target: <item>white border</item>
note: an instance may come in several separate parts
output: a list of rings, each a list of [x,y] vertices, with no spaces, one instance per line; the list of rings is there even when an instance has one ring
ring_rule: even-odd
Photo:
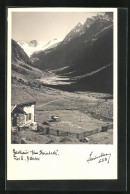
[[[7,55],[8,53],[7,66],[7,114],[8,112],[7,119],[7,180],[56,180],[61,179],[59,180],[93,179],[118,179],[117,172],[117,136],[118,138],[117,131],[117,8],[8,8],[8,48]],[[113,74],[114,72],[114,107],[113,111],[114,115],[114,123],[113,121],[114,126],[113,145],[94,145],[76,144],[68,145],[70,144],[64,145],[50,145],[42,144],[37,145],[31,144],[32,145],[26,144],[27,145],[16,144],[11,144],[11,43],[12,21],[12,12],[114,12],[114,54],[113,52],[114,59],[114,66],[113,64],[114,69]],[[14,161],[13,156],[12,149],[17,149],[30,150],[34,149],[37,150],[41,149],[48,150],[52,150],[58,149],[60,156],[56,158],[57,157],[43,157],[40,162],[29,162],[29,163]],[[94,151],[95,155],[104,152],[110,152],[112,155],[109,165],[104,163],[100,165],[96,163],[87,164],[86,160],[91,151]]]

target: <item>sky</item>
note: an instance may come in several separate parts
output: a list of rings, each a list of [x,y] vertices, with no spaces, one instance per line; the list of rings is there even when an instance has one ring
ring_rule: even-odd
[[[12,39],[17,40],[15,41],[22,40],[27,41],[34,40],[47,42],[56,38],[64,38],[79,22],[83,23],[85,22],[87,18],[92,16],[97,15],[97,13],[79,12],[13,12],[12,15]]]

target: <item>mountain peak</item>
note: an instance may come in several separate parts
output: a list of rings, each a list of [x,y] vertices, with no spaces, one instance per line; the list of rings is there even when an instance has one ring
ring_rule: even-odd
[[[52,49],[52,45],[54,47],[58,45],[58,43],[59,43],[64,39],[60,39],[56,38],[48,42],[36,41],[38,40],[25,41],[21,40],[23,41],[20,40],[16,42],[24,49],[25,53],[28,53],[26,54],[30,57],[33,53],[43,51],[51,47]]]
[[[69,35],[68,33],[64,40],[67,41],[69,41],[73,38],[79,36],[84,33],[83,26],[83,24],[79,22],[70,32]]]
[[[92,24],[93,24],[97,22],[98,22],[98,25],[96,23],[95,27],[97,26],[100,28],[101,27],[102,29],[103,24],[101,23],[104,23],[108,21],[112,21],[108,18],[111,16],[111,12],[110,14],[108,13],[107,12],[105,16],[102,14],[98,14],[95,16],[90,17],[92,18],[87,18],[84,24],[83,24],[80,22],[67,34],[64,40],[65,41],[70,41],[70,40],[79,36],[80,36],[86,32],[86,30],[90,28]]]
[[[38,45],[38,41],[36,40],[32,40],[29,42],[29,46],[32,47],[36,47]]]
[[[113,13],[111,12],[106,12],[104,15],[104,17],[110,19],[108,20],[113,20]]]
[[[83,24],[79,22],[73,29],[73,31],[78,30],[76,29],[81,29],[83,25],[81,25]]]
[[[80,21],[77,25],[79,27],[81,27],[83,25]]]
[[[86,26],[88,28],[94,23],[95,19],[94,15],[92,18],[87,18],[86,23],[85,21],[84,26]]]

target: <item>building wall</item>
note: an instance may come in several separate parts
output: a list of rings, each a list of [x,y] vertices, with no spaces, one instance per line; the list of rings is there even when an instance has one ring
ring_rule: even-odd
[[[17,126],[22,127],[26,125],[30,125],[30,124],[34,123],[35,119],[35,104],[30,104],[26,105],[23,105],[19,107],[25,112],[20,112],[19,109],[16,108],[11,114],[11,119],[12,117],[11,123],[12,121],[12,126]],[[14,120],[16,117],[16,121]]]
[[[25,122],[27,124],[31,123],[35,121],[34,118],[35,115],[34,114],[35,105],[33,104],[29,105],[25,105],[27,106],[23,107],[23,109],[26,113],[27,115],[28,113],[28,117],[26,114],[25,117],[26,115]],[[31,119],[27,120],[27,116],[28,118],[30,113],[31,115]]]
[[[17,126],[22,127],[25,125],[25,114],[19,114],[21,113],[17,114]]]

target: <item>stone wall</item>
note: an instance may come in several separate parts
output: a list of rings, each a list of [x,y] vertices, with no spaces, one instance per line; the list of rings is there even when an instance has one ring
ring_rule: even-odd
[[[25,114],[21,114],[19,113],[17,117],[17,126],[19,127],[23,127],[25,124]]]

